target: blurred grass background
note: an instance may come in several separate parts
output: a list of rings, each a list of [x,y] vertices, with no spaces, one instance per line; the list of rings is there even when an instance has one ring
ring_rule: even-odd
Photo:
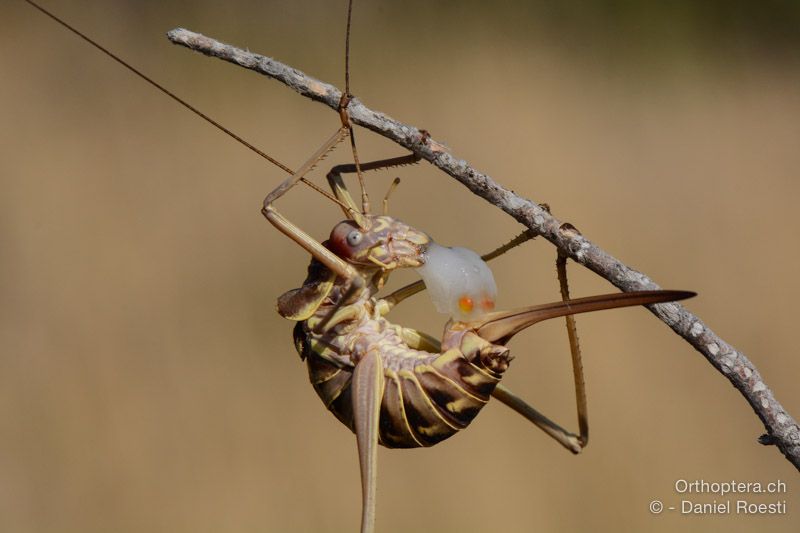
[[[0,20],[0,151],[0,530],[6,532],[353,531],[359,522],[360,490],[354,438],[321,405],[291,344],[291,325],[273,311],[276,296],[302,282],[308,257],[262,220],[259,202],[283,176],[18,0],[4,3]],[[372,107],[428,130],[457,154],[522,195],[549,205],[596,242],[666,287],[697,290],[701,296],[688,303],[711,327],[753,359],[780,400],[796,417],[800,412],[795,301],[800,296],[797,205],[800,156],[800,4],[792,1],[572,2],[357,2],[353,16],[352,91]],[[380,450],[378,530],[403,531],[795,531],[800,510],[796,471],[778,452],[755,443],[763,428],[738,393],[692,350],[642,309],[579,317],[590,400],[592,444],[575,458],[502,406],[490,405],[466,432],[430,450]],[[296,168],[337,126],[337,115],[269,80],[168,44],[163,33],[180,25],[276,58],[342,86],[345,1],[136,2],[48,1],[47,6],[273,156]],[[391,201],[391,212],[448,244],[488,250],[520,231],[517,224],[426,164],[370,177],[370,192],[379,198],[397,173],[405,180]],[[574,415],[567,345],[561,323],[547,323],[516,338],[508,385],[570,428]],[[646,507],[653,498],[677,506],[673,483],[678,479],[788,481],[788,494],[751,497],[754,502],[787,499],[788,516],[764,517],[651,515]],[[495,262],[502,308],[558,299],[551,246],[535,241]],[[315,194],[300,188],[280,204],[287,215],[321,240],[341,215]],[[397,310],[396,320],[438,334],[443,321],[422,295]],[[397,147],[362,131],[358,139],[364,159],[397,155]],[[609,291],[605,281],[574,267],[574,295]],[[330,164],[348,159],[341,149]],[[394,286],[415,276],[402,272]]]

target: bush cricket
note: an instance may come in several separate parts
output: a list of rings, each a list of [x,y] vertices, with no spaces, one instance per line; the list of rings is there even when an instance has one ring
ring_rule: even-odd
[[[356,434],[362,475],[362,532],[375,530],[376,450],[378,443],[388,447],[432,446],[467,426],[491,397],[515,410],[576,454],[589,440],[580,354],[572,315],[589,311],[680,300],[694,295],[685,291],[658,291],[617,294],[571,299],[566,280],[566,258],[558,256],[557,267],[563,301],[504,312],[494,311],[493,281],[484,262],[531,238],[526,233],[482,257],[436,245],[428,235],[388,215],[388,194],[384,201],[384,215],[374,215],[362,172],[417,162],[414,155],[361,163],[358,156],[353,129],[348,117],[349,71],[346,66],[346,92],[340,104],[340,124],[331,137],[295,172],[254,147],[33,2],[26,0],[185,106],[291,175],[265,197],[262,212],[270,223],[313,256],[304,285],[279,297],[278,308],[282,316],[296,322],[294,333],[296,347],[306,361],[313,386],[328,408]],[[570,433],[538,412],[519,397],[498,383],[512,359],[506,343],[521,330],[545,319],[567,316],[578,407],[579,434]],[[378,293],[396,268],[421,268],[428,287],[438,294],[435,302],[451,315],[441,341],[418,331],[393,324],[384,316],[396,305],[425,287],[418,282],[380,298]],[[278,212],[273,203],[302,181],[341,208],[347,219],[335,225],[327,241],[316,240]],[[334,167],[327,176],[332,194],[311,183],[309,173],[340,143],[349,139],[354,163]],[[360,189],[360,206],[344,185],[342,173],[356,173]],[[465,272],[479,272],[464,285],[458,283]],[[346,51],[349,47],[349,7]]]

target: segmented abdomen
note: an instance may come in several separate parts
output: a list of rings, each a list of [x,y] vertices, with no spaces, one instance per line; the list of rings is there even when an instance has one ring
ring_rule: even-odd
[[[396,358],[403,358],[402,348],[397,347],[383,354],[385,384],[381,408],[379,440],[381,444],[390,448],[408,448],[434,445],[466,427],[488,401],[493,390],[502,377],[502,373],[488,369],[477,355],[470,360],[458,349],[451,349],[440,354],[426,354],[406,347],[412,361],[405,361],[398,366]],[[321,342],[313,342],[303,323],[298,323],[294,329],[295,345],[302,358],[307,362],[310,381],[327,408],[344,424],[353,430],[352,398],[350,389],[353,367],[334,363]]]

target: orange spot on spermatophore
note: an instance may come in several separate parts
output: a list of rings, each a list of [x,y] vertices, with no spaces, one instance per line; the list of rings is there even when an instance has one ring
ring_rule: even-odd
[[[459,310],[463,313],[468,313],[472,311],[474,306],[473,301],[471,297],[465,295],[459,298],[458,302]]]
[[[493,299],[488,297],[485,297],[481,300],[480,305],[483,310],[488,312],[493,310],[495,306],[495,303]]]

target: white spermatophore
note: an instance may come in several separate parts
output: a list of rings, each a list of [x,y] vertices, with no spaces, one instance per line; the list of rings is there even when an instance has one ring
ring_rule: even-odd
[[[425,254],[425,264],[417,269],[425,283],[431,298],[438,312],[447,314],[455,321],[468,322],[476,319],[494,309],[497,290],[493,275],[487,264],[474,251],[459,247],[450,248],[431,243]]]

